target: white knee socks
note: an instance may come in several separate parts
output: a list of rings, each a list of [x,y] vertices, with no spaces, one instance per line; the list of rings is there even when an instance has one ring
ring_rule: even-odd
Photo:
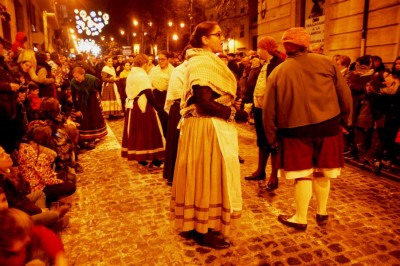
[[[317,214],[323,215],[327,215],[327,205],[330,189],[330,179],[327,177],[318,177],[313,179],[312,183],[313,185],[313,189],[316,197],[317,203]]]
[[[289,220],[296,223],[307,224],[307,213],[309,205],[312,195],[312,180],[310,179],[304,179],[300,180],[296,180],[295,187],[295,196],[296,214],[292,217]]]

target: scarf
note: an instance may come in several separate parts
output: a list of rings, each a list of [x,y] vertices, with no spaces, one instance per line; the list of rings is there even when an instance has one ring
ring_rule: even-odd
[[[168,64],[168,65],[165,69],[161,69],[159,65],[151,69],[149,76],[154,89],[156,89],[160,91],[167,91],[170,77],[174,68],[172,65]]]
[[[400,82],[398,80],[394,80],[394,81],[390,86],[382,88],[381,91],[383,94],[387,94],[392,95],[396,94],[398,90],[400,87]]]
[[[88,106],[87,105],[87,104],[89,96],[89,92],[93,90],[97,90],[97,88],[99,85],[99,80],[94,76],[89,74],[85,74],[85,79],[83,82],[79,83],[74,79],[72,79],[71,84],[72,89],[76,91],[78,95],[78,105],[80,108]]]
[[[146,71],[142,68],[138,67],[133,67],[130,74],[128,76],[126,82],[126,92],[127,96],[126,103],[126,108],[133,109],[134,98],[142,91],[146,89],[151,89],[151,83]],[[143,93],[138,100],[138,105],[143,114],[146,111],[147,99]]]
[[[193,49],[188,49],[186,55],[188,60],[183,87],[184,91],[181,107],[182,107],[181,114],[184,115],[196,109],[194,105],[188,106],[188,102],[194,94],[193,89],[193,85],[205,86],[209,87],[215,92],[222,96],[214,101],[227,106],[231,106],[236,96],[237,83],[235,77],[226,64],[216,55],[209,50],[198,48]]]
[[[102,72],[104,72],[114,77],[116,77],[116,72],[114,68],[112,67],[110,67],[106,65],[102,68]]]

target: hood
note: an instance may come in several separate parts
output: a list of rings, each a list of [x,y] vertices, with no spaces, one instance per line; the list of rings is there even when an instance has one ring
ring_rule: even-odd
[[[16,41],[20,42],[24,42],[27,41],[26,38],[27,36],[25,32],[17,32],[16,35]]]

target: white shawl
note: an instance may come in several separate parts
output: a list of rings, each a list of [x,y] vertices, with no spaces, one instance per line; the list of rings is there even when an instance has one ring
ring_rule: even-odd
[[[130,73],[127,78],[126,83],[126,92],[127,96],[126,103],[126,108],[133,109],[133,102],[135,97],[142,91],[146,89],[151,89],[151,83],[146,71],[142,68],[138,67],[133,67]],[[138,98],[138,103],[140,110],[144,113],[146,109],[147,103],[147,97],[143,94]]]
[[[111,75],[111,76],[116,77],[116,72],[114,68],[115,67],[110,67],[106,65],[102,68],[102,72],[104,72]]]

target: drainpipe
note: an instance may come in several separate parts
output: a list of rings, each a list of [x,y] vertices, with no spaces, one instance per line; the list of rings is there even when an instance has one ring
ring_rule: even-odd
[[[363,21],[362,35],[361,42],[361,49],[360,54],[361,56],[365,55],[366,51],[366,44],[368,27],[368,23],[369,5],[370,0],[365,0],[364,6]]]

